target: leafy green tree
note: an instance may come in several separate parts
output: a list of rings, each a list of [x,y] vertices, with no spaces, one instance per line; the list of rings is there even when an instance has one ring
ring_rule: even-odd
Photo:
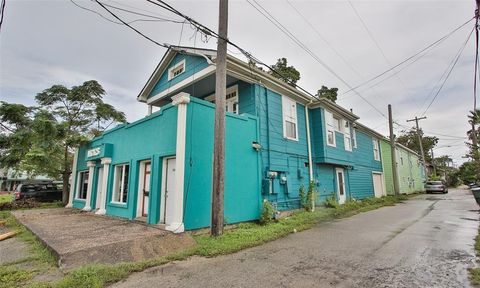
[[[474,161],[464,162],[459,168],[458,171],[458,176],[462,181],[465,185],[466,184],[477,181],[477,172],[478,166],[476,162]]]
[[[397,141],[401,144],[416,152],[421,155],[420,147],[420,143],[417,134],[416,129],[413,128],[408,131],[402,131],[401,135],[397,137]],[[420,134],[426,161],[432,162],[432,156],[430,152],[437,144],[439,140],[436,136],[424,136],[422,131],[420,128]]]
[[[96,136],[113,124],[126,121],[124,113],[118,111],[112,106],[103,102],[103,96],[105,92],[101,85],[95,80],[85,81],[82,85],[69,88],[61,85],[55,85],[37,94],[35,98],[39,107],[28,107],[18,104],[0,103],[0,119],[2,119],[2,129],[0,139],[0,167],[21,169],[33,174],[47,174],[55,178],[63,178],[63,195],[62,199],[63,203],[68,203],[68,183],[71,172],[72,158],[74,149]]]
[[[325,98],[332,101],[332,102],[336,102],[337,98],[338,90],[338,88],[329,88],[325,86],[322,85],[321,89],[318,90],[316,96],[320,97],[321,98]]]
[[[287,59],[285,58],[279,58],[276,63],[277,64],[271,65],[273,69],[279,73],[276,73],[272,71],[268,73],[275,77],[282,80],[288,84],[295,87],[298,80],[300,80],[300,71],[296,70],[294,66],[288,66]]]

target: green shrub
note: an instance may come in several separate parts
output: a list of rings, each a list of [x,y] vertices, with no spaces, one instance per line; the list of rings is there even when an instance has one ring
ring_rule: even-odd
[[[339,206],[336,195],[334,192],[331,196],[327,197],[325,202],[324,204],[326,208],[338,208]]]
[[[272,221],[273,216],[275,212],[275,210],[273,206],[268,200],[264,199],[263,205],[262,207],[262,211],[260,219],[260,223],[264,225],[267,224]]]

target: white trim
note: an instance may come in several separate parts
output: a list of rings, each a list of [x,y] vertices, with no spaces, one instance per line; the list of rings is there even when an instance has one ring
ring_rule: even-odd
[[[334,128],[333,119],[333,113],[325,109],[324,110],[324,117],[325,129],[326,133],[325,138],[327,146],[334,147],[336,147],[336,132]],[[333,143],[329,143],[328,138],[329,131],[333,133]]]
[[[75,182],[77,179],[77,164],[78,152],[78,148],[76,148],[74,154],[73,163],[72,167],[71,176],[70,187],[68,205],[67,203],[66,208],[72,208],[73,206],[73,200],[75,197]]]
[[[139,170],[137,196],[136,218],[141,217],[143,213],[142,209],[143,195],[143,191],[145,184],[145,166],[147,162],[150,162],[150,160],[142,160],[144,161],[140,161]]]
[[[352,146],[353,148],[357,148],[357,144],[356,129],[352,127]]]
[[[337,186],[337,190],[336,192],[338,196],[338,202],[339,204],[343,204],[345,203],[347,199],[347,195],[345,179],[345,169],[341,168],[335,168],[335,178]],[[342,174],[342,181],[343,187],[344,199],[340,199],[340,184],[338,174],[339,170]]]
[[[184,73],[185,73],[186,69],[186,59],[183,59],[183,60],[179,62],[170,68],[168,70],[168,81],[169,81],[175,78]],[[173,71],[179,68],[180,67],[184,68],[183,69],[183,71],[176,75],[173,75]]]
[[[378,139],[374,138],[372,138],[373,149],[374,159],[375,161],[379,161],[381,160],[380,149],[380,144]],[[375,150],[375,145],[378,148],[376,149]],[[378,151],[378,153],[375,153],[375,151]]]
[[[130,167],[130,163],[126,162],[127,163],[121,163],[113,165],[114,173],[114,181],[112,187],[112,198],[110,203],[119,204],[127,204],[128,202],[128,197],[126,201],[127,202],[122,202],[123,197],[125,192],[125,182],[124,184],[126,166],[129,166],[129,173],[127,177],[130,177],[131,171]],[[122,177],[120,180],[120,187],[116,187],[118,178],[117,167],[118,169],[121,165],[121,171]],[[120,193],[119,197],[120,201],[116,201],[115,198],[116,188],[120,188],[119,194]],[[129,182],[130,178],[126,180]],[[129,192],[128,189],[128,185],[127,188],[127,192]],[[126,184],[129,185],[129,183]]]
[[[290,140],[299,141],[298,132],[298,123],[297,106],[297,102],[289,97],[284,95],[280,95],[282,96],[282,118],[283,134],[284,138]],[[287,136],[287,132],[285,122],[287,122],[294,123],[295,127],[295,137],[291,137]],[[286,111],[285,109],[287,105],[290,106],[290,105],[294,106],[294,115],[287,115]],[[289,118],[291,119],[287,119],[287,117]]]
[[[179,90],[184,87],[193,82],[191,81],[197,80],[197,81],[210,75],[211,74],[215,73],[216,68],[217,67],[212,65],[198,72],[174,85],[159,93],[154,96],[147,99],[147,104],[152,104],[152,103],[161,99],[167,95]]]
[[[309,169],[309,179],[310,183],[314,182],[313,163],[312,158],[311,139],[309,123],[309,113],[308,104],[304,106],[305,108],[305,119],[306,125],[307,141],[307,145]],[[312,211],[315,211],[315,197],[313,197],[312,200]]]
[[[107,188],[109,181],[108,181],[110,166],[111,162],[111,158],[106,157],[101,159],[101,163],[103,166],[102,190],[101,205],[97,212],[94,214],[102,215],[106,214],[106,200]]]
[[[92,210],[91,203],[91,196],[93,187],[93,183],[94,173],[96,163],[93,161],[89,161],[88,160],[87,165],[89,168],[89,175],[87,187],[87,193],[85,201],[85,205],[83,209],[82,210],[86,211],[90,211]]]

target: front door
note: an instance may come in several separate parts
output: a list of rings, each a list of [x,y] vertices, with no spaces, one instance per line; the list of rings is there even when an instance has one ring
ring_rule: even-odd
[[[148,161],[144,163],[143,170],[144,168],[143,175],[142,196],[142,216],[146,217],[148,214],[149,195],[150,191],[150,183],[151,167],[151,163],[152,162]]]
[[[383,187],[382,173],[373,173],[373,181],[374,191],[375,197],[379,198],[385,195]]]
[[[163,213],[162,222],[168,225],[172,223],[173,217],[173,207],[174,207],[172,202],[174,198],[169,196],[175,192],[175,176],[176,158],[168,158],[165,160],[164,175],[164,180],[165,178],[163,193],[162,203]]]
[[[98,175],[97,180],[96,201],[95,205],[96,209],[100,209],[102,204],[101,202],[103,190],[103,167],[102,167],[97,170]]]
[[[337,192],[338,200],[339,204],[344,204],[346,200],[345,182],[344,175],[344,169],[340,168],[336,168],[336,172],[337,188]]]

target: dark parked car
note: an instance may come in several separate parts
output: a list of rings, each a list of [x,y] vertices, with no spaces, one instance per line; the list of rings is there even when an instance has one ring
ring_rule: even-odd
[[[16,189],[14,195],[14,201],[21,201],[27,199],[33,199],[40,202],[49,202],[62,200],[62,190],[58,188],[56,184],[52,182],[34,182],[28,183],[19,184]]]
[[[441,181],[427,181],[425,185],[426,193],[440,192],[441,193],[448,193],[448,189],[445,184]]]

